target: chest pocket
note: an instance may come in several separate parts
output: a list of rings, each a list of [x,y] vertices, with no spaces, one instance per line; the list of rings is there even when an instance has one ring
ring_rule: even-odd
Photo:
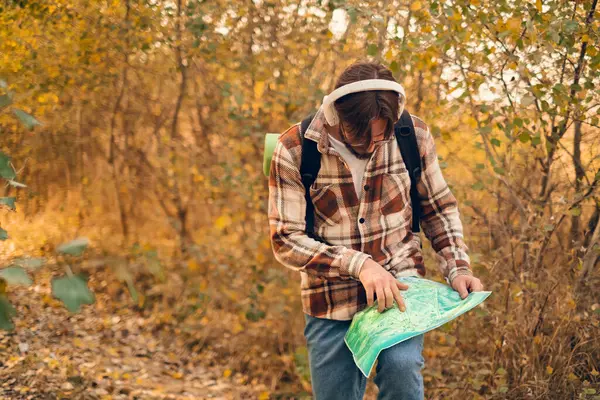
[[[333,226],[339,223],[341,219],[341,214],[338,202],[338,197],[335,192],[332,184],[326,185],[315,188],[314,185],[310,187],[310,196],[314,205],[315,217],[315,231],[318,226],[325,224],[331,226]]]
[[[380,201],[380,210],[385,219],[386,224],[388,229],[398,228],[406,224],[410,224],[412,209],[410,202],[410,178],[407,171],[398,173],[387,173],[382,176],[381,194]]]

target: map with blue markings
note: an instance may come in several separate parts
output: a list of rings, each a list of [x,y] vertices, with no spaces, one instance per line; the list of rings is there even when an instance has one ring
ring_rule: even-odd
[[[367,378],[380,352],[385,349],[406,340],[441,326],[482,303],[492,292],[488,291],[472,292],[463,301],[458,293],[448,285],[417,277],[403,277],[397,279],[401,282],[407,284],[410,288],[401,291],[406,307],[406,311],[402,313],[394,302],[394,307],[379,314],[376,301],[373,306],[356,313],[345,337],[345,341],[352,353],[357,366]]]

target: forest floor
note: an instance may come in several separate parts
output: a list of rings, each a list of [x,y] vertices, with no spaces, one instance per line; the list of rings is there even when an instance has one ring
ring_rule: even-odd
[[[35,273],[35,284],[28,288],[18,288],[9,292],[9,299],[16,309],[15,328],[12,332],[0,331],[0,398],[5,399],[269,399],[266,387],[238,373],[233,374],[210,350],[199,352],[179,329],[176,319],[166,313],[144,310],[132,304],[127,291],[113,290],[124,286],[121,282],[113,283],[115,276],[98,269],[91,275],[88,285],[97,298],[95,304],[82,307],[80,313],[70,314],[61,303],[50,295],[50,271],[43,269]],[[44,279],[38,279],[43,275],[49,275]]]

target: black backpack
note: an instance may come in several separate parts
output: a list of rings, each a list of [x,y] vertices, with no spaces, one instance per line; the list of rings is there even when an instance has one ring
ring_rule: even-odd
[[[421,167],[420,156],[413,122],[409,112],[405,109],[402,114],[401,117],[394,127],[396,139],[401,152],[402,157],[410,176],[411,183],[410,194],[413,211],[412,222],[412,232],[418,234],[420,231],[419,220],[420,222],[421,208],[419,198],[416,186],[421,176]],[[314,231],[314,207],[310,194],[309,188],[314,182],[320,169],[321,163],[320,154],[317,148],[317,143],[312,140],[305,140],[304,136],[315,114],[313,114],[303,120],[301,126],[302,150],[300,172],[305,190],[306,208],[306,232],[309,237],[316,238]]]

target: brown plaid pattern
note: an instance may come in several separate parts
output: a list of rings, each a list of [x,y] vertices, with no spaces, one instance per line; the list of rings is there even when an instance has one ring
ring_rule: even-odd
[[[426,272],[420,246],[420,237],[411,233],[410,179],[394,136],[387,140],[376,149],[367,166],[363,180],[361,201],[357,198],[351,174],[342,157],[330,146],[322,115],[318,114],[305,136],[307,140],[316,140],[321,157],[321,166],[318,177],[310,189],[310,194],[315,207],[315,232],[322,241],[317,241],[305,235],[305,218],[306,206],[303,186],[299,171],[301,156],[301,141],[299,124],[293,125],[281,135],[273,154],[269,180],[269,198],[268,209],[272,247],[276,259],[287,267],[300,272],[303,311],[311,316],[339,320],[350,320],[355,313],[366,307],[366,294],[358,275],[365,260],[370,257],[397,277],[411,275],[425,276]],[[439,269],[448,281],[458,275],[471,274],[468,255],[456,201],[441,173],[433,139],[428,127],[420,118],[412,116],[422,161],[422,176],[418,186],[422,207],[421,227],[437,255]]]

